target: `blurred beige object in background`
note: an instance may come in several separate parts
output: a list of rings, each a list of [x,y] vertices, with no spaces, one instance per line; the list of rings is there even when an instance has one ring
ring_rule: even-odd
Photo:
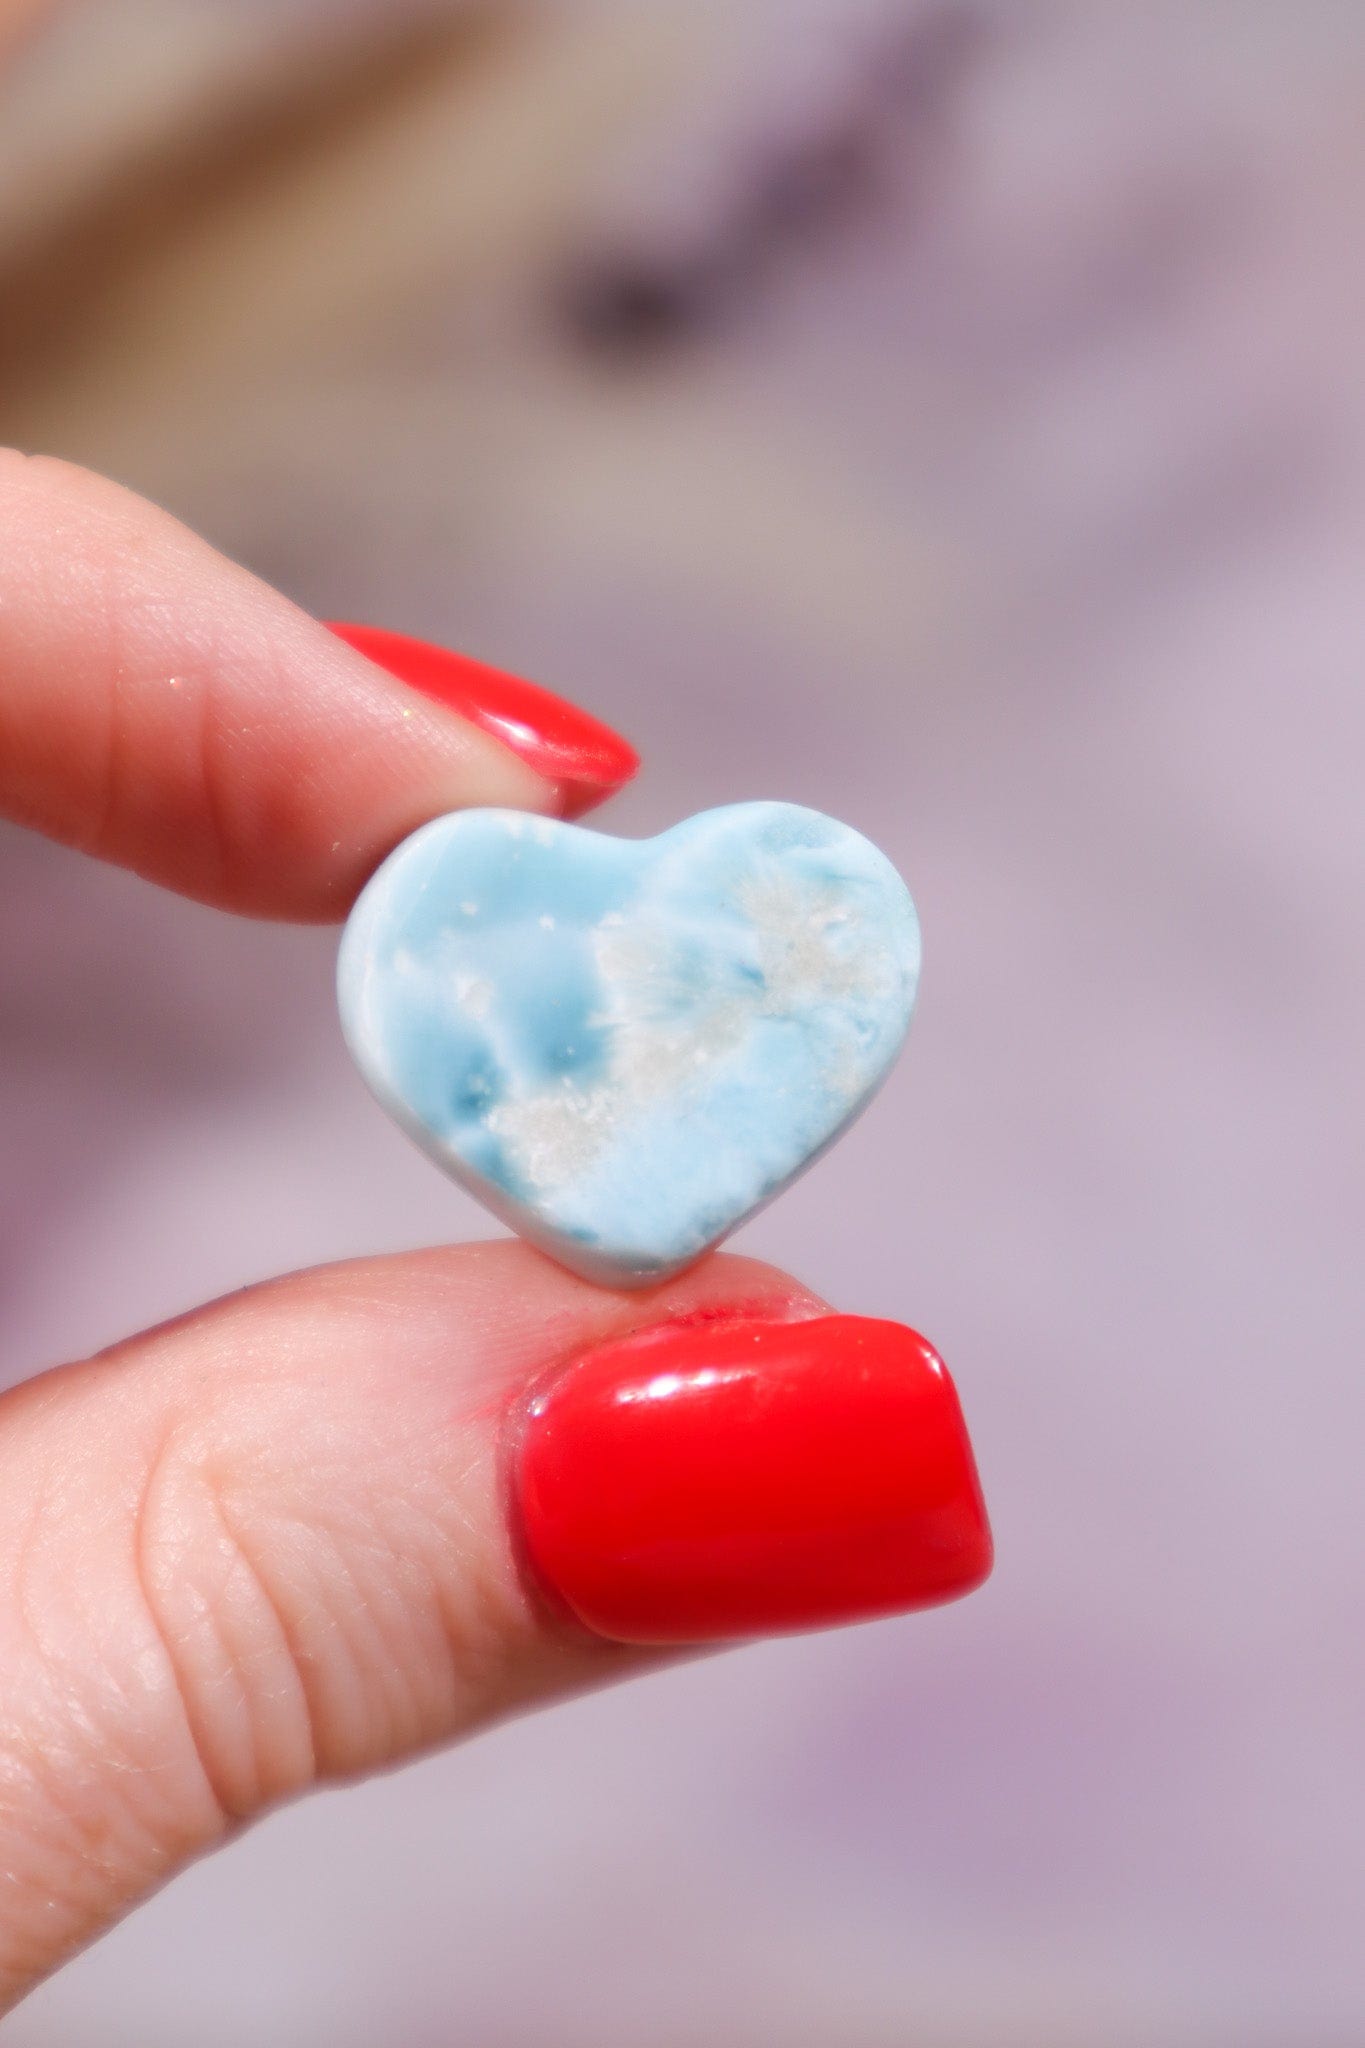
[[[368,463],[368,519],[440,535],[470,570],[503,542],[572,560],[586,528],[622,557],[659,542],[630,516],[630,501],[680,441],[696,450],[691,476],[668,508],[672,546],[699,568],[788,602],[793,562],[819,564],[845,635],[875,630],[928,540],[869,516],[855,475],[842,483],[829,450],[760,430],[746,447],[742,409],[718,418],[706,377],[688,373],[624,390],[563,345],[553,315],[576,258],[619,224],[602,202],[622,167],[636,196],[634,229],[647,239],[673,185],[690,215],[705,211],[681,149],[648,176],[649,137],[662,111],[722,72],[733,22],[672,7],[507,8],[475,6],[285,11],[116,1],[74,9],[53,49],[31,52],[0,151],[0,189],[13,197],[0,247],[0,435],[90,464],[167,503],[280,580],[308,572],[299,547],[364,573],[369,539],[354,532],[343,485]],[[745,510],[721,540],[711,508],[718,493]],[[742,134],[720,155],[734,184],[749,168]]]
[[[259,406],[266,394],[291,452],[323,466],[337,426],[384,432],[364,406],[377,350],[401,340],[431,294],[467,296],[474,316],[560,241],[593,140],[658,78],[660,37],[642,14],[636,32],[578,33],[495,7],[391,9],[338,24],[304,17],[270,29],[260,9],[111,6],[77,9],[85,33],[73,63],[35,53],[26,138],[8,138],[4,184],[11,196],[0,281],[0,381],[7,432],[118,473],[155,474],[173,486],[177,460],[231,465],[245,423],[261,439]],[[43,206],[44,173],[50,171],[60,198]]]

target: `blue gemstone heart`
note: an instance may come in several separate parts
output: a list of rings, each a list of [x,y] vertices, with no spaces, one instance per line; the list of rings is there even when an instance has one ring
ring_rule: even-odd
[[[343,936],[338,973],[342,1027],[361,1072],[382,1103],[443,1168],[514,1229],[587,1279],[615,1286],[647,1285],[687,1265],[780,1191],[854,1118],[887,1073],[908,1027],[921,957],[917,919],[908,891],[884,855],[852,829],[810,810],[770,801],[712,809],[638,843],[505,810],[472,810],[437,819],[397,848],[362,893]]]

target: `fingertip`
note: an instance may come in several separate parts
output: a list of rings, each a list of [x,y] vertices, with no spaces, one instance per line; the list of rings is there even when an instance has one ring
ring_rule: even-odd
[[[535,756],[448,702],[400,688],[367,658],[153,505],[97,476],[56,460],[0,452],[0,523],[7,540],[4,603],[0,608],[0,814],[198,899],[247,915],[325,922],[341,917],[371,872],[403,837],[441,813],[476,805],[554,812],[569,782],[595,792],[625,767],[603,762],[583,735],[576,764],[567,746]]]
[[[597,807],[637,774],[641,759],[633,746],[608,725],[555,692],[451,649],[391,630],[358,623],[327,621],[327,629],[396,679],[492,736],[554,786],[553,806],[561,818],[574,819]]]

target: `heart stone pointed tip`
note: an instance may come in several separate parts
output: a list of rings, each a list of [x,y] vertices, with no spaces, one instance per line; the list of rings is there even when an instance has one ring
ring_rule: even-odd
[[[908,891],[885,856],[852,829],[809,809],[754,801],[704,812],[647,841],[631,841],[515,812],[473,809],[426,825],[391,855],[363,891],[343,935],[338,974],[342,1029],[364,1077],[381,1102],[441,1166],[513,1229],[591,1282],[614,1286],[653,1285],[696,1260],[787,1185],[857,1115],[890,1069],[910,1021],[920,959],[918,924]]]

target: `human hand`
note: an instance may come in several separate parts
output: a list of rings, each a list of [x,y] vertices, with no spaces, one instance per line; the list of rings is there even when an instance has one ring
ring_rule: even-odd
[[[591,1288],[519,1243],[502,1241],[349,1263],[268,1283],[13,1389],[0,1400],[0,2001],[6,2004],[145,1893],[283,1797],[397,1762],[517,1709],[632,1670],[664,1651],[609,1636],[689,1642],[886,1611],[967,1590],[985,1574],[990,1548],[954,1394],[931,1352],[897,1325],[839,1317],[789,1277],[748,1259],[715,1255],[666,1285],[632,1295]],[[574,815],[606,792],[611,772],[570,736],[513,751],[484,729],[404,685],[148,505],[65,465],[2,454],[0,473],[0,813],[224,909],[294,920],[338,919],[388,849],[431,816],[474,803]],[[623,1590],[620,1515],[681,1517]],[[560,1406],[553,1446],[540,1456],[527,1402],[538,1383],[580,1391]],[[633,1373],[636,1437],[619,1439],[620,1386]],[[691,1404],[681,1430],[668,1417],[679,1389]],[[649,1347],[601,1347],[650,1329]],[[610,1556],[599,1502],[617,1517]]]

